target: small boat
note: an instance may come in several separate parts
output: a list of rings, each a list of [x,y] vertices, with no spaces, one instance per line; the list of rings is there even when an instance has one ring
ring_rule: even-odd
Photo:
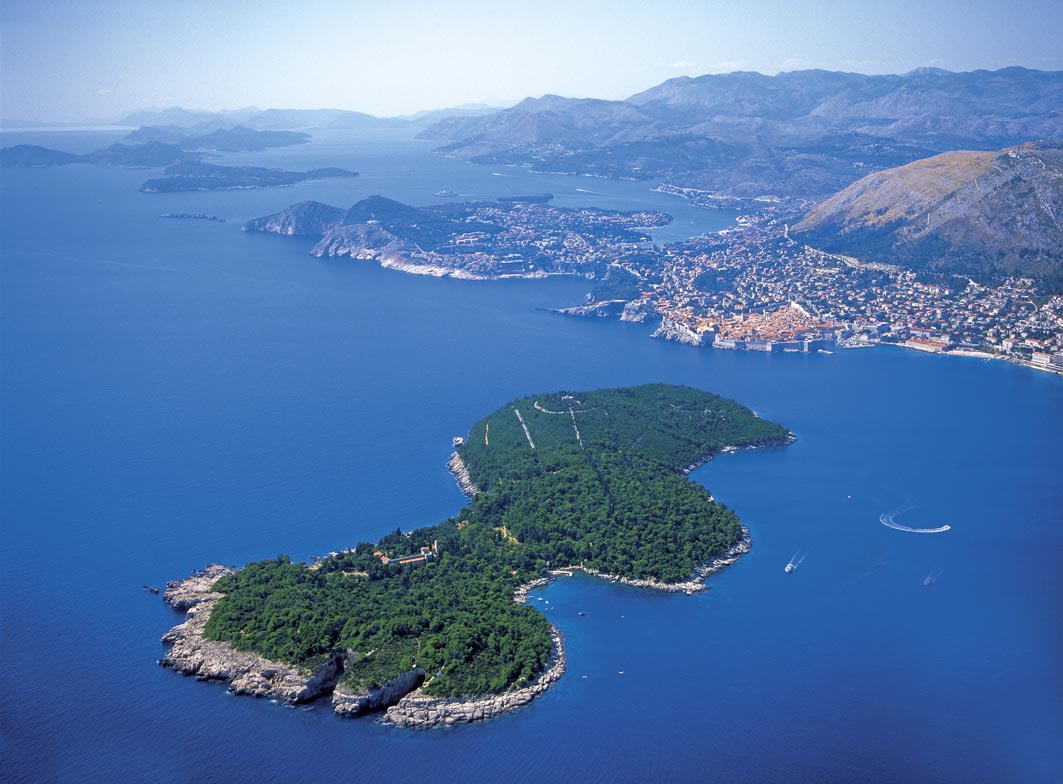
[[[790,573],[794,572],[807,556],[808,553],[802,554],[799,550],[788,562],[784,569],[785,573]]]
[[[144,585],[143,589],[153,594],[158,594],[160,591],[160,587],[156,586],[152,586]]]
[[[585,617],[586,615],[586,613],[582,611],[579,611],[578,614],[579,617]]]

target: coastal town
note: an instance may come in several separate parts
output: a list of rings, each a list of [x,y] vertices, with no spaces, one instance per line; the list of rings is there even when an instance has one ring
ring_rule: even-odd
[[[603,317],[659,324],[653,336],[707,348],[772,352],[808,352],[891,344],[926,352],[1006,359],[1042,370],[1063,373],[1063,296],[1045,294],[1034,279],[1017,277],[987,281],[943,272],[921,273],[877,259],[859,259],[827,252],[800,241],[789,229],[801,216],[795,208],[772,202],[746,206],[732,228],[674,243],[656,244],[651,232],[672,220],[663,212],[554,207],[550,193],[529,196],[415,207],[380,196],[367,197],[348,210],[308,201],[246,224],[244,230],[319,237],[311,255],[374,260],[389,268],[416,274],[473,279],[578,275],[595,281],[585,304],[557,309],[565,315]],[[707,203],[683,193],[695,203],[710,208]]]
[[[1013,278],[988,286],[967,278],[941,276],[929,283],[914,272],[885,263],[860,260],[816,250],[790,237],[788,221],[794,217],[776,208],[740,217],[736,228],[660,248],[623,255],[613,264],[636,280],[639,294],[635,301],[610,300],[592,295],[590,304],[562,311],[574,315],[619,315],[626,321],[645,321],[658,314],[662,323],[653,336],[705,347],[772,352],[802,352],[864,347],[887,343],[927,352],[1007,359],[1046,371],[1063,372],[1063,296],[1043,296],[1032,279]]]

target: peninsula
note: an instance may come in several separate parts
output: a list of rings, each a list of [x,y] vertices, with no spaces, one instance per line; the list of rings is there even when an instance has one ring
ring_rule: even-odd
[[[200,679],[229,681],[231,691],[301,703],[330,695],[334,712],[345,717],[386,708],[386,720],[399,726],[430,727],[485,719],[528,703],[560,677],[566,665],[560,632],[524,601],[528,591],[568,567],[654,589],[701,591],[705,575],[749,549],[748,535],[735,514],[686,477],[688,470],[726,449],[789,444],[793,434],[732,401],[690,388],[657,384],[589,392],[543,394],[512,402],[474,425],[465,439],[458,438],[449,466],[471,500],[458,515],[429,528],[394,532],[375,543],[364,542],[306,565],[282,556],[234,570],[219,565],[168,586],[165,600],[190,615],[162,639],[173,647],[160,663]]]
[[[664,213],[643,210],[630,212],[589,208],[573,209],[550,206],[550,194],[505,197],[493,202],[482,201],[456,202],[417,208],[376,194],[344,209],[310,201],[298,203],[276,214],[253,220],[244,225],[244,231],[311,237],[320,240],[310,253],[319,257],[348,257],[378,261],[382,266],[416,274],[473,279],[508,277],[534,277],[562,273],[600,277],[614,260],[631,256],[654,244],[646,229],[667,224],[672,218]]]
[[[1063,372],[1063,255],[1060,250],[1063,160],[1059,143],[1042,142],[991,153],[971,152],[942,155],[867,177],[812,210],[768,203],[724,231],[665,244],[654,243],[648,229],[667,224],[671,217],[659,212],[558,208],[541,201],[549,194],[415,207],[376,195],[363,200],[347,210],[308,200],[244,225],[245,231],[315,238],[312,256],[369,260],[408,273],[470,279],[576,274],[594,281],[583,302],[556,310],[565,315],[658,324],[652,336],[695,346],[768,352],[811,352],[889,344],[938,353],[1004,358],[1045,371]],[[658,186],[699,204],[706,193]],[[888,227],[875,224],[890,204]],[[887,253],[866,251],[876,244],[892,249]]]

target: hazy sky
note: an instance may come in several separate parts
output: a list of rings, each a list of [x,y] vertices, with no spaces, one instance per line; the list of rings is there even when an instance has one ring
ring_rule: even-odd
[[[137,108],[177,105],[211,110],[246,106],[298,108],[339,107],[388,116],[477,101],[502,105],[549,92],[570,96],[622,98],[673,76],[746,70],[768,73],[806,68],[897,74],[923,65],[959,70],[1015,65],[1063,71],[1063,3],[1056,1],[947,0],[756,2],[526,0],[522,2],[288,0],[284,2],[231,0],[5,0],[0,6],[0,113],[3,117],[57,121],[116,116]]]

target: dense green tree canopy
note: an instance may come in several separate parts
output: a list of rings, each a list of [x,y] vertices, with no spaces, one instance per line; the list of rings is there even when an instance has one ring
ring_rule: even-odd
[[[550,626],[541,613],[513,601],[514,588],[554,567],[579,564],[621,576],[677,583],[688,578],[696,567],[731,547],[742,534],[737,516],[684,476],[683,469],[727,446],[782,444],[788,432],[734,402],[684,386],[650,385],[632,388],[538,395],[511,403],[473,426],[459,453],[480,491],[457,516],[432,527],[393,534],[308,566],[280,558],[251,564],[215,585],[226,596],[214,607],[206,631],[209,636],[273,659],[313,667],[335,650],[350,652],[344,678],[352,688],[372,687],[415,665],[426,669],[428,693],[451,696],[497,693],[526,684],[543,670],[550,654]],[[412,564],[383,560],[421,552],[423,546],[433,555]]]

